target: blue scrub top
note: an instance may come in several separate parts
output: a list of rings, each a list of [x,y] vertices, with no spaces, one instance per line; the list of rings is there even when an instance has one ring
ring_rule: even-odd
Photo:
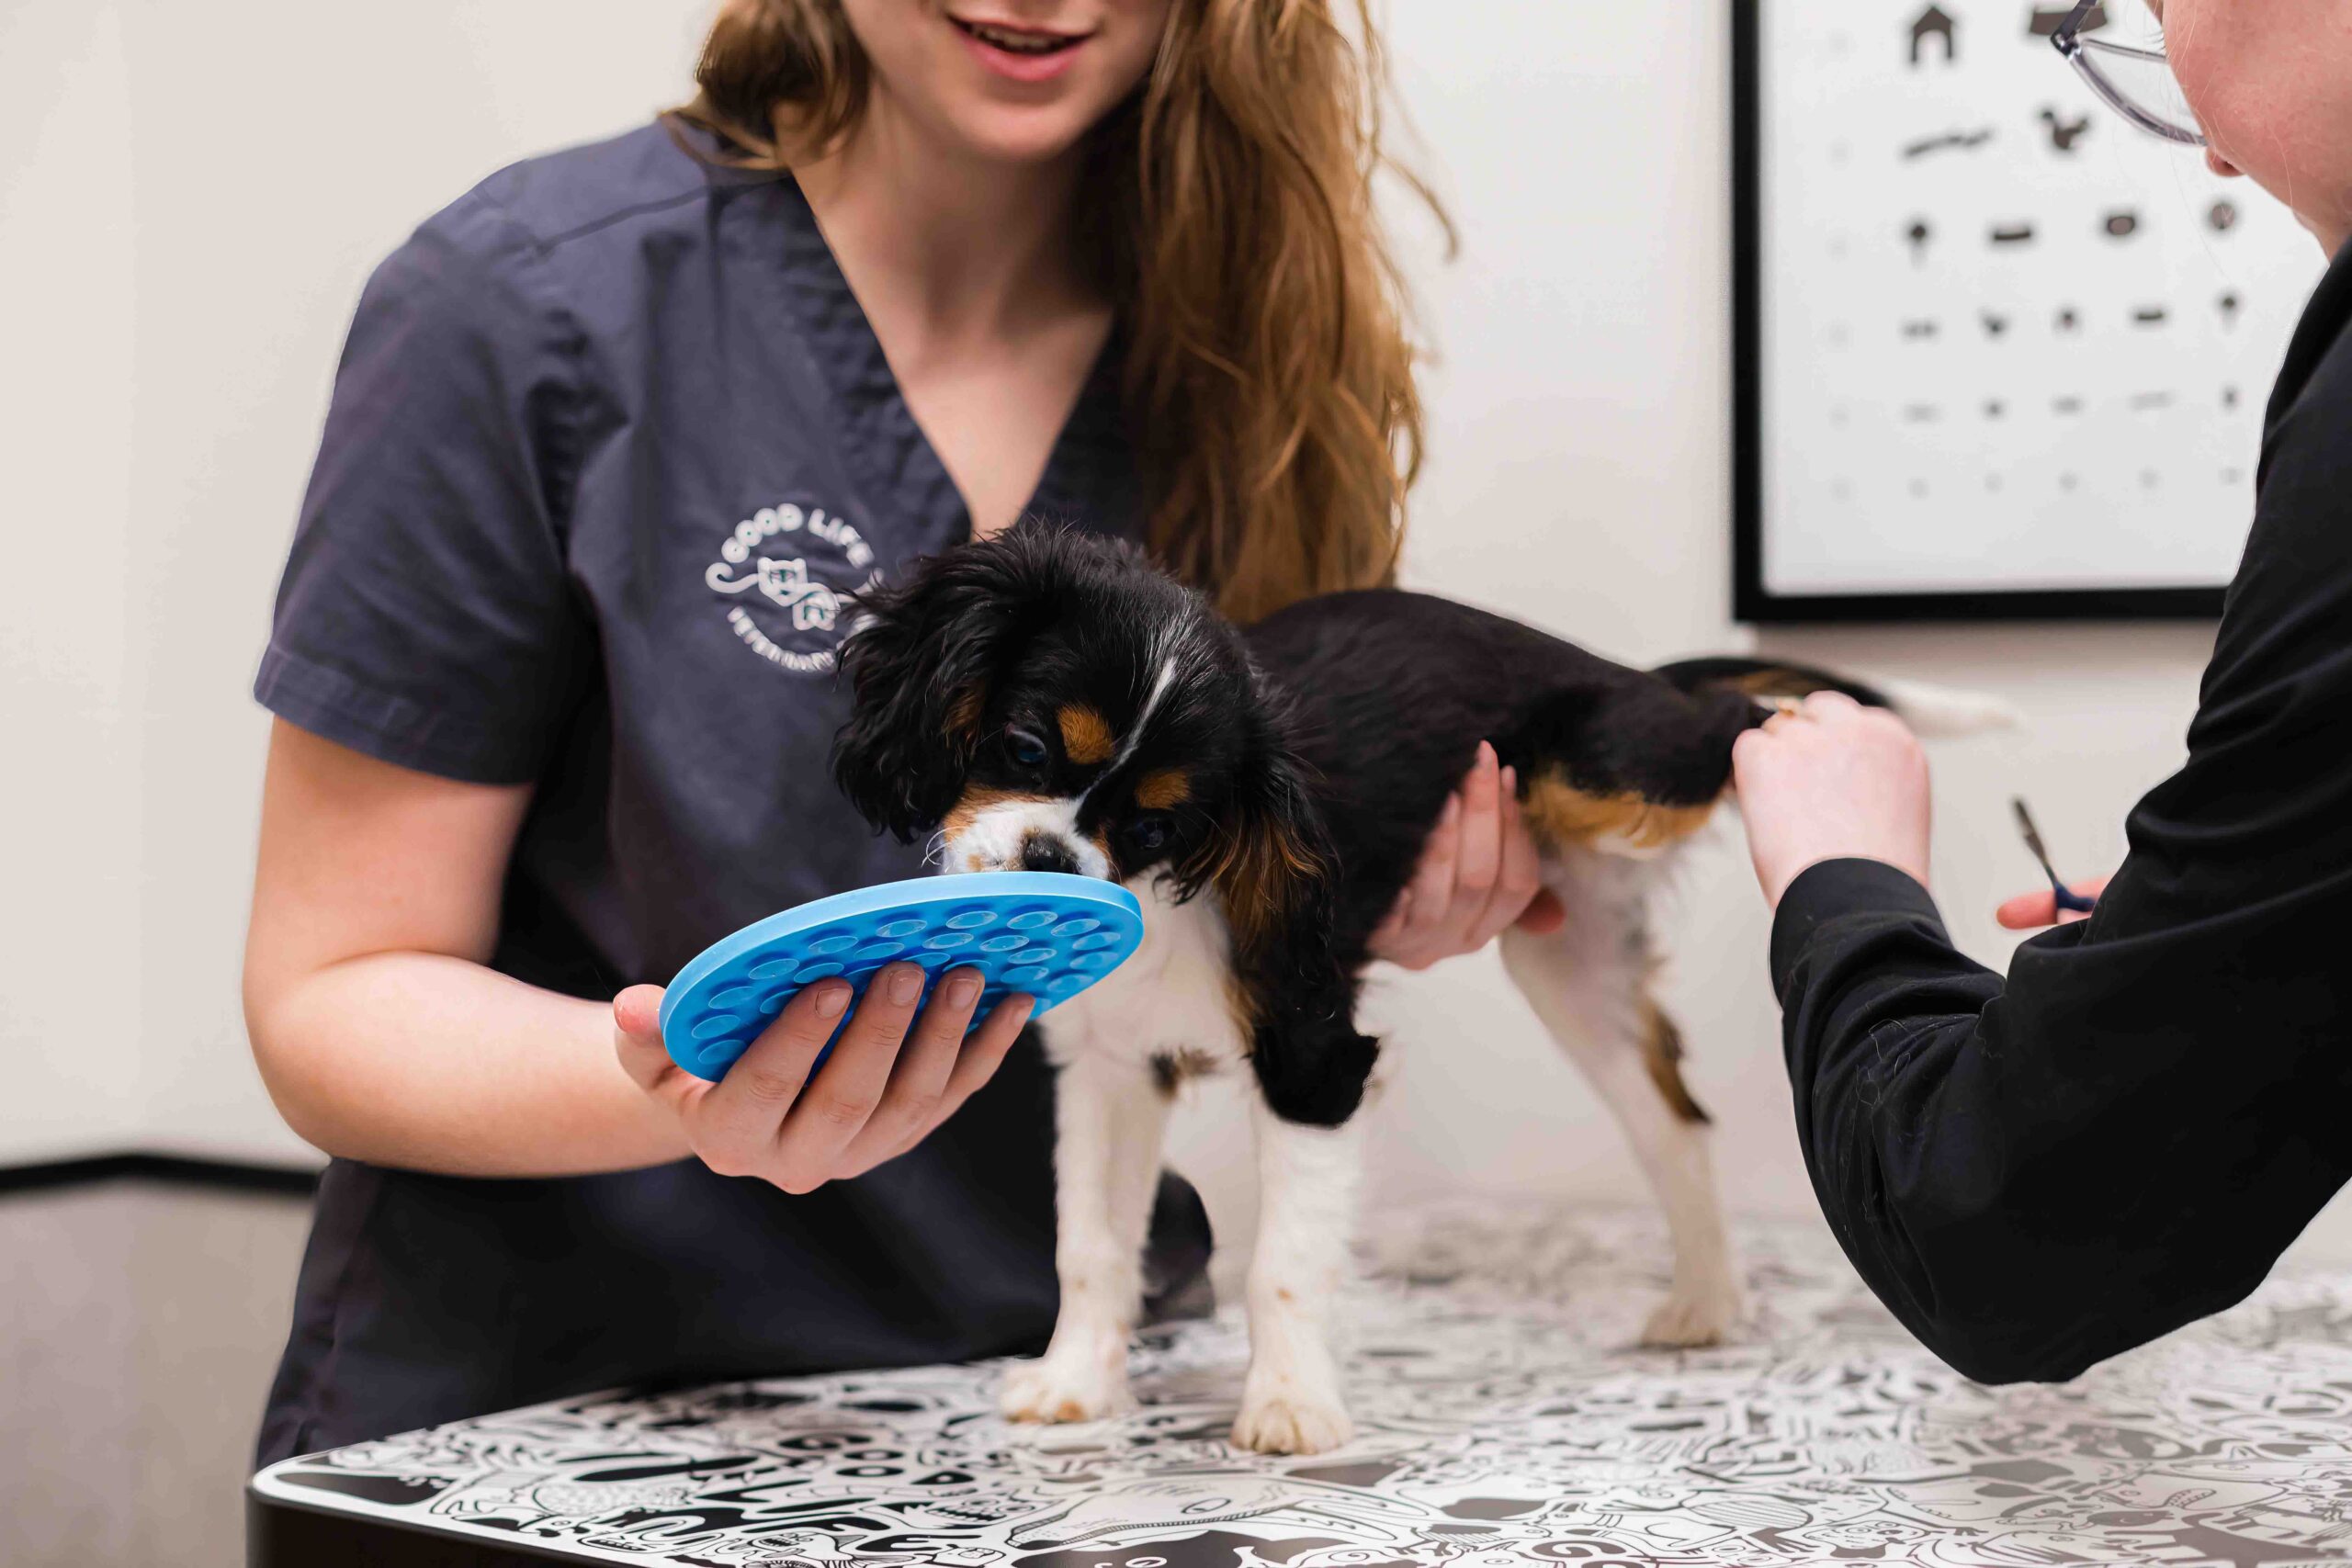
[[[536,786],[507,874],[494,968],[530,983],[590,998],[670,976],[701,947],[753,919],[831,892],[922,873],[915,852],[875,836],[831,786],[827,750],[848,709],[834,667],[849,618],[842,596],[969,536],[965,503],[910,413],[877,341],[792,179],[719,167],[692,133],[661,124],[503,170],[427,222],[373,275],[352,325],[255,693],[288,722],[390,762],[457,780]],[[689,1163],[559,1180],[466,1180],[334,1160],[322,1181],[290,1335],[259,1440],[261,1461],[596,1388],[962,1359],[1038,1348],[1054,1314],[1051,1077],[1031,1038],[948,1126],[889,1166],[799,1198]],[[1139,495],[1107,352],[1061,434],[1030,510],[1099,532],[1133,536]],[[1170,1180],[1155,1220],[1154,1271],[1162,1298],[1198,1298],[1208,1233],[1197,1199]]]

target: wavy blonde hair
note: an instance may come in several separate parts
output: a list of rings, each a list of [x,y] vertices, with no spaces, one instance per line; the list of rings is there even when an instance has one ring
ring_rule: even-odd
[[[1082,203],[1125,344],[1124,407],[1149,500],[1148,540],[1159,560],[1239,620],[1254,619],[1305,596],[1393,581],[1408,491],[1421,463],[1424,430],[1403,285],[1374,212],[1373,180],[1388,164],[1381,146],[1385,73],[1368,0],[1178,0],[1147,82],[1092,133]],[[755,165],[782,167],[851,131],[866,104],[872,73],[838,0],[726,0],[696,71],[699,94],[678,116],[724,137]],[[1446,221],[1426,187],[1406,173],[1406,183]]]

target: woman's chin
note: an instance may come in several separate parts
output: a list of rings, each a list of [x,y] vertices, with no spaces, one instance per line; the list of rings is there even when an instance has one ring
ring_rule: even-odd
[[[1052,164],[1069,156],[1083,140],[1099,115],[1063,105],[1035,107],[990,105],[956,114],[953,119],[953,130],[972,156],[993,164],[1025,165]]]

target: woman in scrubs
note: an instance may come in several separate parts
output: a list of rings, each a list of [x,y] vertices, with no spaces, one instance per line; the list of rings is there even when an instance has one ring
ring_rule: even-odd
[[[368,282],[348,340],[255,692],[275,716],[244,989],[256,1061],[288,1122],[329,1155],[288,1343],[266,1408],[262,1461],[601,1386],[989,1356],[1042,1345],[1055,1309],[1049,1077],[1012,998],[964,1041],[978,985],[952,974],[920,1016],[912,965],[881,972],[821,1075],[806,1067],[848,1002],[839,983],[805,989],[720,1087],[669,1068],[653,1021],[659,981],[715,938],[781,907],[922,872],[920,857],[869,833],[828,781],[846,594],[1027,513],[1140,541],[1238,617],[1388,577],[1422,427],[1395,276],[1371,211],[1380,69],[1363,12],[1317,0],[729,0],[707,44],[693,105],[652,126],[502,171],[424,223]],[[1490,756],[1482,756],[1385,943],[1412,964],[1477,946],[1532,907],[1534,864]],[[1197,1198],[1169,1179],[1152,1228],[1154,1308],[1198,1308],[1209,1237]]]

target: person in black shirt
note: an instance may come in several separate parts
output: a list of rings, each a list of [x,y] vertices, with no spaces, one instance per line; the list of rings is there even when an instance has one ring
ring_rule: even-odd
[[[2267,413],[2252,533],[2227,602],[2181,772],[2149,793],[2129,816],[2129,853],[2088,915],[2021,946],[2006,980],[1956,953],[1927,890],[1928,787],[1918,747],[1893,718],[1826,695],[1741,739],[1736,780],[1760,885],[1776,911],[1770,954],[1804,1154],[1829,1222],[1860,1274],[1914,1334],[1960,1371],[1984,1382],[2055,1381],[2241,1300],[2352,1172],[2346,1021],[2352,1011],[2352,34],[2339,0],[2174,0],[2160,7],[2180,89],[2195,118],[2118,94],[2086,55],[2093,87],[2144,129],[2203,146],[2217,171],[2246,174],[2290,204],[2335,260],[2295,337]],[[2058,915],[2049,893],[2005,906],[2006,924],[2049,924]]]

